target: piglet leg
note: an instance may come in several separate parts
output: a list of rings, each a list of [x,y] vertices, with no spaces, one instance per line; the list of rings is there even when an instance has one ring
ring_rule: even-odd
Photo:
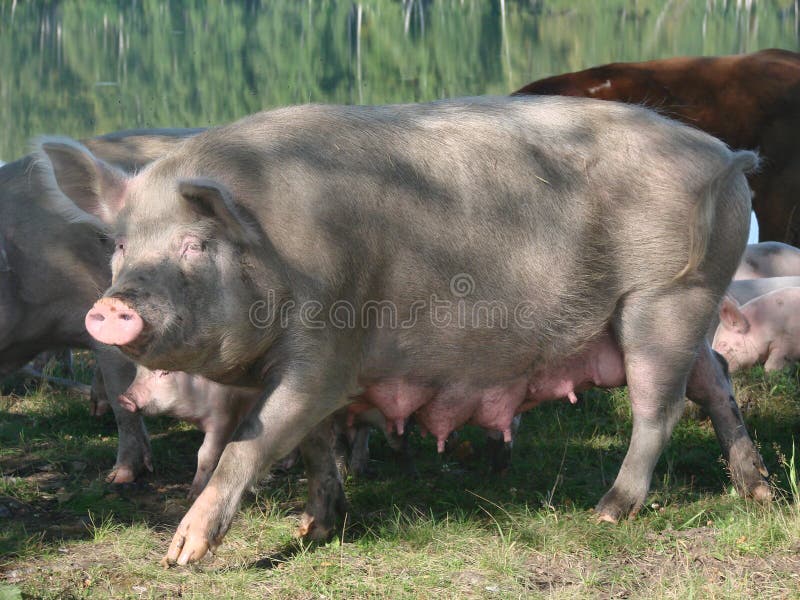
[[[205,487],[210,479],[228,440],[231,434],[230,430],[222,430],[212,429],[205,432],[205,436],[202,444],[198,452],[197,469],[191,487],[186,497],[190,500],[196,499]]]

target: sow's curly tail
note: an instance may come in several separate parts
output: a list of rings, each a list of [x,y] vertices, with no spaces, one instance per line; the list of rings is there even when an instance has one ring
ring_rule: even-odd
[[[713,230],[719,196],[732,188],[735,178],[741,175],[758,169],[759,159],[757,153],[750,151],[736,151],[731,153],[730,162],[709,181],[702,193],[700,200],[694,207],[690,221],[690,234],[689,255],[687,263],[683,269],[676,275],[675,280],[683,279],[696,270],[705,257],[711,234]]]

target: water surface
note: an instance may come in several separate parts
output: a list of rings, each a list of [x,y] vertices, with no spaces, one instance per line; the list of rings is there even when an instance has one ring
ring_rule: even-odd
[[[459,95],[506,94],[536,78],[616,60],[641,60],[681,55],[737,53],[772,47],[798,49],[798,0],[612,0],[598,1],[526,0],[426,0],[343,2],[320,0],[227,1],[27,2],[0,0],[0,159],[9,160],[26,153],[31,136],[43,134],[86,136],[132,127],[201,126],[223,123],[264,108],[303,102],[372,103],[420,101]]]

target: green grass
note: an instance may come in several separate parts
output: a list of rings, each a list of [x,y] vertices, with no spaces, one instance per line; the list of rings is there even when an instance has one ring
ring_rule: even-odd
[[[515,448],[512,467],[502,476],[489,474],[480,430],[464,429],[450,453],[439,458],[431,439],[413,439],[419,478],[407,477],[379,434],[372,439],[374,479],[346,482],[353,511],[335,538],[327,544],[309,545],[293,537],[306,489],[301,469],[271,479],[247,500],[218,553],[192,568],[163,570],[158,563],[188,503],[184,500],[201,436],[190,428],[168,419],[149,420],[157,471],[144,485],[128,490],[108,489],[102,478],[114,461],[116,437],[112,418],[92,419],[82,399],[15,381],[0,401],[0,505],[7,508],[0,520],[0,598],[322,598],[593,598],[602,597],[681,598],[797,597],[800,593],[800,512],[796,452],[800,431],[800,383],[794,370],[768,376],[758,369],[736,378],[738,396],[781,497],[764,507],[737,497],[727,480],[711,424],[684,416],[656,470],[648,503],[639,516],[615,526],[596,523],[590,510],[612,481],[626,451],[631,425],[625,392],[590,392],[578,406],[553,403],[526,414]]]

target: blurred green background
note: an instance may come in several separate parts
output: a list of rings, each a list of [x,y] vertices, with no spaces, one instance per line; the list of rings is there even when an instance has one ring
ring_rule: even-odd
[[[769,47],[798,50],[798,0],[375,0],[360,2],[313,0],[187,1],[146,0],[119,2],[31,2],[0,0],[0,159],[11,160],[25,153],[32,135],[61,134],[79,137],[132,127],[201,126],[223,123],[263,108],[300,102],[374,103],[420,101],[458,95],[505,94],[536,78],[618,60],[641,60],[680,55],[741,53]]]

